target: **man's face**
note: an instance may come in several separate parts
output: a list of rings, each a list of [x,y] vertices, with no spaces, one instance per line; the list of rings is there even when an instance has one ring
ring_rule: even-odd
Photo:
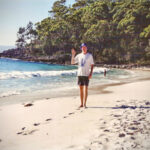
[[[85,55],[87,52],[87,47],[85,46],[82,47],[82,51]]]

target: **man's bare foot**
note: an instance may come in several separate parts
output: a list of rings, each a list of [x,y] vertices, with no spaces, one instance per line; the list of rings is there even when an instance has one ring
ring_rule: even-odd
[[[86,104],[85,106],[84,104],[84,108],[87,108]]]
[[[80,105],[77,109],[77,110],[81,110],[79,109],[83,107],[83,105]]]
[[[80,105],[79,108],[83,107],[83,105]]]

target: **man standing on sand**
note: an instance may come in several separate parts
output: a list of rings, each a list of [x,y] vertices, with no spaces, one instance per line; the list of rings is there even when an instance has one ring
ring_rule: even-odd
[[[80,107],[83,107],[83,105],[86,109],[86,104],[88,93],[89,78],[90,79],[91,79],[93,71],[94,64],[93,57],[90,53],[87,52],[87,45],[84,43],[82,43],[80,49],[81,47],[82,52],[75,57],[76,52],[75,49],[72,49],[72,55],[71,64],[76,64],[77,62],[78,66],[78,84],[80,88],[80,95],[81,103]]]

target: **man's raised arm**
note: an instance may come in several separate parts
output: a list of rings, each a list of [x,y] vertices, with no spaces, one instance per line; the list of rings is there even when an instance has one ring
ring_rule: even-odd
[[[72,48],[71,51],[72,55],[71,59],[71,63],[72,65],[75,64],[75,56],[76,52],[75,49]]]

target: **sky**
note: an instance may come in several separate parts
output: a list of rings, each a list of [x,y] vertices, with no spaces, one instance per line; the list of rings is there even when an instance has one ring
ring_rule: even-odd
[[[48,11],[52,9],[53,3],[57,0],[0,0],[0,45],[15,46],[15,42],[17,39],[17,34],[19,27],[26,27],[26,26],[29,22],[30,21],[34,23],[38,22],[45,18],[49,16],[49,15]],[[66,0],[66,5],[71,5],[73,4],[75,0]]]

